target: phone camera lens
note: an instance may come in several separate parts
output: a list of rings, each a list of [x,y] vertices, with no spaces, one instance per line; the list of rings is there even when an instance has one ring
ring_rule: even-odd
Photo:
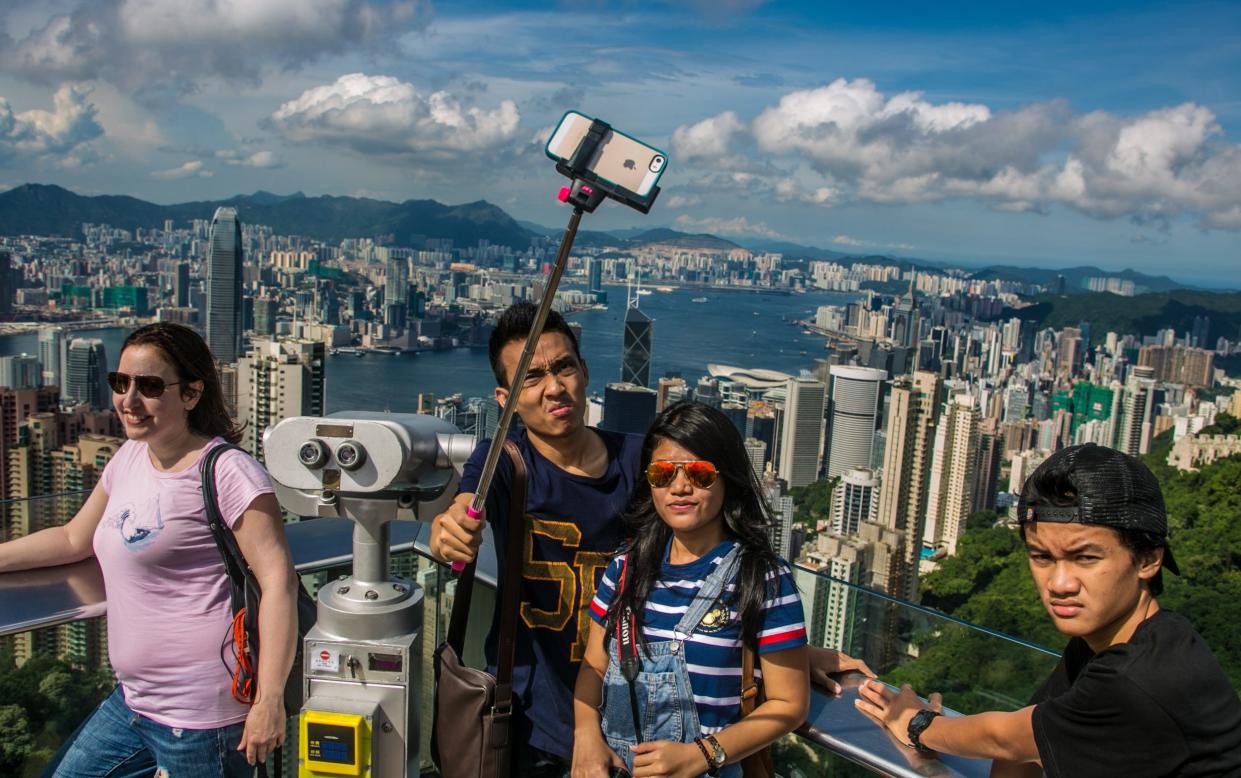
[[[653,173],[659,172],[662,168],[665,162],[665,157],[661,155],[655,155],[651,160],[648,169]]]
[[[326,445],[320,439],[311,439],[304,442],[298,450],[298,459],[306,468],[315,469],[321,467],[326,463],[328,456],[328,451]]]
[[[344,469],[350,471],[358,469],[365,461],[365,449],[358,443],[352,440],[348,440],[340,444],[336,449],[336,459],[339,465]]]

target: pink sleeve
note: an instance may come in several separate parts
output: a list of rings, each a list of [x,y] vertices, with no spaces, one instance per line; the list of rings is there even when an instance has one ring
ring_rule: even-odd
[[[222,454],[216,464],[216,473],[217,495],[221,516],[226,525],[232,528],[257,497],[274,491],[269,476],[262,466],[247,453],[234,450]]]

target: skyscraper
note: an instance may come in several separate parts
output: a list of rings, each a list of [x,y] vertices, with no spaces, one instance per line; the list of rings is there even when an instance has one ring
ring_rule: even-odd
[[[652,356],[652,319],[639,309],[635,298],[633,302],[627,309],[624,320],[623,345],[621,371],[621,382],[644,387],[649,387]]]
[[[235,208],[221,207],[216,209],[211,226],[207,252],[206,315],[206,341],[215,359],[223,364],[236,362],[241,351],[242,321],[242,248],[241,225]]]
[[[38,336],[38,350],[42,371],[42,384],[61,387],[66,358],[66,343],[64,330],[58,327],[48,327],[40,329]]]
[[[807,485],[817,480],[823,444],[824,384],[811,378],[799,377],[787,381],[783,429],[780,443],[778,475],[785,480],[790,488]]]
[[[173,288],[174,305],[177,307],[187,307],[190,303],[190,262],[179,262],[176,266]]]
[[[939,418],[941,382],[937,374],[919,370],[911,377],[898,378],[893,384],[888,404],[886,436],[878,510],[878,522],[900,533],[904,544],[900,554],[891,593],[911,600],[916,595],[917,569],[925,518],[933,441]]]
[[[69,343],[66,360],[64,401],[67,406],[84,402],[89,404],[92,409],[105,409],[110,407],[111,394],[106,382],[107,362],[103,340],[75,338]]]
[[[1125,453],[1135,456],[1148,453],[1152,430],[1155,382],[1153,367],[1134,365],[1130,369],[1125,385],[1119,418],[1115,447]]]
[[[12,315],[13,309],[13,299],[14,293],[11,266],[11,253],[0,251],[0,319],[6,318]]]
[[[245,423],[242,445],[261,462],[265,461],[262,441],[264,432],[285,418],[304,415],[315,416],[323,414],[325,398],[325,347],[323,341],[289,340],[256,340],[250,352],[238,361],[238,419]]]
[[[628,383],[615,383],[606,385],[605,390],[603,413],[603,420],[600,427],[605,430],[643,434],[654,420],[656,415],[657,392],[653,389]]]
[[[829,478],[838,476],[850,468],[869,468],[871,464],[883,383],[888,378],[885,370],[871,368],[835,365],[830,367],[831,386],[828,440],[829,448],[826,473]]]
[[[955,554],[956,546],[970,513],[974,510],[973,501],[978,470],[978,459],[980,443],[980,416],[975,397],[966,392],[960,392],[950,396],[945,405],[944,417],[936,432],[923,540],[925,545],[932,548],[945,548],[949,554]]]
[[[397,304],[405,306],[408,297],[409,277],[409,269],[408,260],[403,256],[395,256],[389,258],[385,264],[384,302],[386,306]],[[405,325],[403,320],[401,326]]]
[[[42,384],[42,372],[39,360],[36,356],[23,353],[19,355],[0,356],[0,386],[13,389],[36,388]]]
[[[857,533],[862,522],[874,522],[878,516],[879,480],[873,471],[863,468],[851,468],[843,473],[834,491],[831,508],[831,518],[832,532],[843,535],[852,535]]]
[[[588,292],[597,293],[602,291],[602,277],[603,261],[597,258],[591,258],[587,260],[588,264]]]

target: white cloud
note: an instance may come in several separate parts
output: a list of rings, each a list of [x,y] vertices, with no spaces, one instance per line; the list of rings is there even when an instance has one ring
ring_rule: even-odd
[[[865,242],[861,240],[845,234],[838,234],[832,238],[832,244],[855,247],[865,245]]]
[[[432,158],[456,158],[462,154],[492,149],[513,137],[520,118],[514,101],[504,100],[494,109],[463,105],[459,99],[445,91],[422,94],[412,85],[389,76],[373,76],[355,73],[342,76],[333,83],[309,89],[297,98],[283,104],[270,118],[271,125],[289,139],[340,145],[367,154],[416,154]]]
[[[683,214],[676,218],[675,223],[679,228],[696,230],[709,233],[732,235],[755,235],[763,237],[779,239],[785,237],[762,222],[751,222],[745,217],[725,218],[713,217],[696,218]]]
[[[0,96],[0,163],[20,158],[54,157],[59,164],[70,167],[76,166],[90,159],[93,155],[86,144],[103,135],[103,129],[96,119],[97,109],[89,101],[90,89],[75,85],[63,85],[55,92],[52,111],[36,109],[15,113],[7,100]]]
[[[221,150],[216,152],[216,158],[221,160],[230,166],[260,169],[268,169],[281,167],[282,163],[274,153],[268,150],[262,150],[248,154],[242,151],[228,150]]]
[[[204,163],[200,160],[190,160],[177,167],[163,170],[152,171],[150,175],[154,178],[168,180],[173,180],[194,177],[207,178],[212,177],[213,173],[204,167]]]
[[[820,88],[791,91],[746,123],[731,111],[676,129],[672,142],[680,157],[704,172],[703,180],[754,197],[773,195],[781,201],[832,206],[845,202],[904,203],[932,202],[949,198],[976,198],[1004,211],[1044,213],[1053,205],[1064,205],[1096,217],[1164,223],[1187,214],[1209,228],[1241,229],[1241,145],[1227,143],[1213,112],[1193,102],[1128,118],[1102,112],[1074,116],[1064,101],[1033,104],[998,113],[981,104],[954,102],[932,103],[916,91],[885,95],[868,79],[838,79]],[[732,149],[751,138],[760,156],[745,165]]]
[[[684,125],[676,129],[672,136],[671,143],[674,156],[680,159],[690,160],[696,157],[717,158],[728,154],[732,138],[743,131],[745,127],[735,113],[728,111],[691,125]]]
[[[54,16],[19,40],[6,40],[0,51],[0,70],[42,83],[69,80],[102,79],[133,90],[181,93],[194,91],[203,80],[217,77],[256,84],[265,65],[294,69],[323,56],[382,46],[392,46],[401,35],[426,25],[431,7],[421,0],[80,0],[74,10]]]
[[[670,208],[683,208],[695,206],[702,203],[702,198],[697,195],[672,195],[665,198],[660,204]]]

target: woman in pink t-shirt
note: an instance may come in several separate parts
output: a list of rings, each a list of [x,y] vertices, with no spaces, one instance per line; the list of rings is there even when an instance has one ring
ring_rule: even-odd
[[[283,690],[294,656],[296,579],[277,502],[264,469],[249,456],[237,451],[227,452],[217,461],[216,476],[222,518],[231,528],[263,591],[259,619],[263,642],[253,703],[240,703],[232,695],[231,605],[225,568],[206,521],[198,469],[199,458],[211,447],[240,439],[239,430],[226,411],[214,360],[202,337],[187,327],[161,322],[134,330],[122,347],[117,371],[108,375],[114,405],[128,436],[78,514],[67,524],[0,545],[0,571],[66,564],[95,554],[103,572],[107,595],[109,657],[120,684],[76,733],[56,770],[55,776],[242,776],[285,740]]]

